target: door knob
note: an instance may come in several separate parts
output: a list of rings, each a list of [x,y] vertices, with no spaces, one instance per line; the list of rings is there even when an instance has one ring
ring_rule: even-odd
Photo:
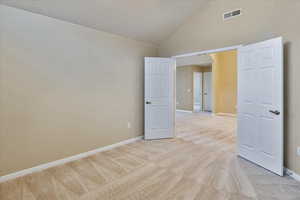
[[[146,100],[146,104],[151,104],[151,102],[147,101]]]
[[[271,110],[268,111],[276,115],[280,115],[280,112],[276,110],[275,111]]]

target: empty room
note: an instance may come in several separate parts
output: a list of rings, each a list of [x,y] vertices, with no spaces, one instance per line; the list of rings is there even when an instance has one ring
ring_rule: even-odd
[[[92,0],[88,1],[78,0],[0,0],[0,200],[176,200],[300,200],[300,144],[299,79],[297,75],[300,71],[300,27],[297,21],[300,17],[300,0],[151,0]]]
[[[237,50],[226,51],[194,56],[185,56],[176,59],[176,118],[175,122],[176,126],[176,137],[181,139],[186,142],[193,144],[201,145],[201,148],[206,147],[210,151],[217,149],[223,149],[219,152],[235,155],[237,143],[236,138],[236,133],[237,119],[236,115],[237,101]],[[216,160],[219,154],[211,154],[210,159],[217,155]],[[219,165],[222,165],[223,160]],[[205,169],[208,166],[204,165]]]

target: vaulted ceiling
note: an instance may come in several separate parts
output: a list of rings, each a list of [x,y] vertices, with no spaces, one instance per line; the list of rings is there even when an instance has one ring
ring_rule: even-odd
[[[138,40],[159,44],[158,43],[167,38],[181,24],[198,10],[206,0],[0,0],[0,3],[19,8],[51,17],[63,20],[108,32],[132,38]]]

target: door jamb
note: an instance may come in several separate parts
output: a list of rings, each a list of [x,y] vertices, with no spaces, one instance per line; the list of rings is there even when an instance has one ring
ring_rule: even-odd
[[[234,45],[236,46],[231,46],[222,48],[207,50],[195,52],[183,54],[178,55],[174,56],[171,57],[173,58],[180,58],[193,56],[197,56],[202,55],[215,53],[227,51],[234,50],[239,48],[243,46],[244,45]]]

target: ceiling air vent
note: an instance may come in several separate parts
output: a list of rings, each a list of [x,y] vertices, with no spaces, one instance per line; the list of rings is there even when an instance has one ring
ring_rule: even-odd
[[[232,18],[235,17],[242,15],[241,14],[241,9],[237,9],[239,10],[236,10],[224,13],[223,16],[223,20],[227,20]]]

